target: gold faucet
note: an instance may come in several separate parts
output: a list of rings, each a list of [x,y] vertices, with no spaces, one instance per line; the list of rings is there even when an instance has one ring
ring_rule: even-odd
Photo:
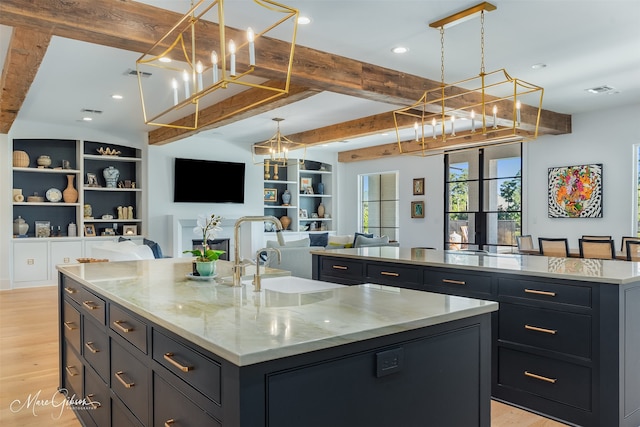
[[[256,273],[254,276],[253,282],[254,288],[254,292],[260,292],[261,290],[260,264],[260,258],[262,253],[268,253],[269,251],[273,251],[277,254],[278,260],[278,264],[282,263],[281,262],[281,253],[279,249],[275,248],[261,248],[256,253]],[[266,264],[265,267],[266,270]]]
[[[243,274],[244,267],[244,263],[240,256],[240,227],[243,222],[261,222],[268,221],[273,223],[276,228],[276,236],[278,241],[281,246],[286,245],[282,233],[282,225],[279,219],[273,216],[244,216],[235,221],[234,228],[234,239],[235,243],[234,252],[233,279],[233,286],[241,286],[241,278]]]

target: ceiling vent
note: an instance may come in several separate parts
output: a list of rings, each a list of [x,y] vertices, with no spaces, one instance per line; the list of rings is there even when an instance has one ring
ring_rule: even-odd
[[[102,114],[103,112],[102,110],[88,109],[84,108],[80,111],[84,113],[97,114]]]
[[[601,86],[587,89],[585,89],[585,90],[590,93],[597,94],[603,93],[610,92],[614,90],[614,88],[606,85]]]
[[[153,75],[149,72],[145,72],[141,71],[139,72],[137,71],[132,69],[128,69],[125,73],[125,75],[136,77],[137,77],[139,73],[140,77],[147,78]]]

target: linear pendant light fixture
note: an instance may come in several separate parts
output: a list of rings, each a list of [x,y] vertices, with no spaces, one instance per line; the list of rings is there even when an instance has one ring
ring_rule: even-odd
[[[393,112],[398,144],[400,153],[416,153],[421,151],[423,156],[430,152],[480,145],[488,145],[519,140],[531,140],[537,138],[544,88],[511,77],[504,68],[487,73],[484,66],[484,13],[496,10],[496,5],[484,2],[431,23],[430,27],[439,29],[441,37],[441,83],[439,87],[425,91],[420,99],[412,105]],[[444,68],[444,30],[468,20],[480,15],[481,29],[480,37],[481,53],[480,75],[450,84],[445,83]],[[412,127],[413,135],[407,136]]]
[[[198,129],[200,111],[248,88],[259,88],[264,95],[250,105],[243,105],[225,112],[225,116],[230,116],[288,93],[292,67],[297,28],[298,10],[269,0],[254,0],[250,2],[229,1],[229,6],[240,8],[229,16],[246,18],[252,26],[246,27],[244,22],[226,22],[225,0],[192,0],[190,10],[162,37],[136,61],[136,66],[145,124],[192,130]],[[290,51],[280,70],[271,63],[269,72],[278,74],[282,84],[275,87],[264,85],[264,80],[251,75],[260,65],[260,60],[268,58],[269,53],[260,51],[262,37],[278,27],[278,37],[290,37]],[[152,73],[153,77],[146,79],[141,78],[147,73]]]

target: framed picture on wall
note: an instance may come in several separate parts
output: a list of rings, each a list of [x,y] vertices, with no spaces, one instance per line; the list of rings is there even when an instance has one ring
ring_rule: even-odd
[[[137,235],[137,225],[123,225],[123,235],[129,235],[129,236],[133,235]]]
[[[424,189],[425,182],[425,178],[416,178],[414,179],[413,180],[413,195],[424,195],[425,193],[425,187]]]
[[[603,214],[602,209],[603,197],[602,184],[603,164],[585,164],[572,166],[554,167],[548,169],[548,217],[553,218],[602,218]]]
[[[89,224],[84,226],[84,235],[87,237],[94,237],[96,236],[96,232],[95,227],[93,224]]]
[[[411,204],[411,217],[414,218],[424,218],[424,201],[412,201]]]

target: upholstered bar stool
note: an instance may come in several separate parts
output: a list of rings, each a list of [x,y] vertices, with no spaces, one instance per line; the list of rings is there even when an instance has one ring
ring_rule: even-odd
[[[538,238],[539,250],[541,255],[556,257],[568,257],[569,253],[568,240],[565,238]]]
[[[521,236],[516,236],[516,240],[518,249],[520,251],[525,250],[529,251],[534,249],[533,244],[533,240],[531,235],[523,235]]]

